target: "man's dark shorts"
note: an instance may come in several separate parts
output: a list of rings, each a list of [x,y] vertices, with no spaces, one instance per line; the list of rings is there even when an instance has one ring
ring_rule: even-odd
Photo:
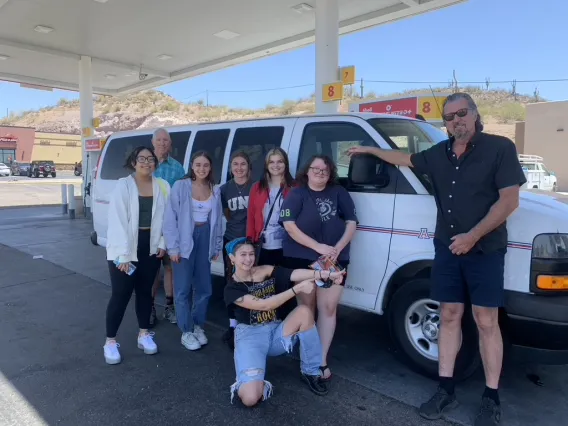
[[[501,307],[504,303],[504,273],[505,251],[495,251],[490,253],[472,252],[460,256],[452,254],[448,246],[437,239],[434,239],[435,255],[431,276],[432,285],[431,290],[431,298],[442,303],[465,303],[469,299],[473,305],[483,307]]]

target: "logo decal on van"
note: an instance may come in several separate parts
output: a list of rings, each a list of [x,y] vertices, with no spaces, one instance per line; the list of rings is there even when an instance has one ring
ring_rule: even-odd
[[[429,236],[428,229],[426,228],[421,228],[420,232],[418,236],[419,239],[430,239],[430,234]]]

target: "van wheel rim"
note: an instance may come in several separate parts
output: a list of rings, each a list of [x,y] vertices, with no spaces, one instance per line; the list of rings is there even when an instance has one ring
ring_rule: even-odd
[[[440,322],[440,304],[430,299],[422,299],[415,302],[408,308],[405,318],[405,328],[407,337],[416,351],[426,358],[433,361],[437,361],[439,357],[438,341]]]

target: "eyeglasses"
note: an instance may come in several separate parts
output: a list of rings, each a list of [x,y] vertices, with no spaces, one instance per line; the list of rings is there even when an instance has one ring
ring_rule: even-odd
[[[469,108],[462,108],[455,112],[451,113],[444,114],[443,117],[444,121],[449,122],[453,121],[456,115],[461,118],[465,117],[468,113],[469,112]]]
[[[327,169],[322,169],[315,167],[310,167],[310,169],[313,173],[317,175],[320,174],[325,176],[329,175],[329,170]]]
[[[155,158],[152,156],[144,157],[146,156],[138,156],[136,159],[137,162],[142,164],[143,163],[154,164],[155,162]]]

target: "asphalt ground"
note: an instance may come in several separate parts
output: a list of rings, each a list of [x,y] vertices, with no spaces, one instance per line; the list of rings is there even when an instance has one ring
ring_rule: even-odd
[[[278,423],[289,421],[299,424],[318,422],[333,424],[348,421],[352,424],[424,424],[416,414],[416,407],[434,391],[436,383],[408,370],[392,346],[384,318],[344,307],[339,308],[337,330],[329,362],[335,377],[333,390],[323,401],[310,393],[299,380],[297,360],[287,357],[271,360],[268,366],[268,379],[276,386],[274,397],[253,413],[242,414],[229,404],[229,386],[235,381],[231,355],[220,343],[221,333],[228,323],[221,297],[222,281],[216,278],[208,318],[209,347],[198,353],[187,353],[179,343],[179,332],[176,326],[161,321],[155,331],[161,353],[149,361],[135,347],[136,326],[133,311],[129,311],[120,333],[124,363],[112,368],[103,363],[104,311],[109,293],[104,249],[92,245],[88,238],[92,225],[84,220],[69,220],[62,216],[58,208],[4,210],[0,210],[0,243],[10,247],[0,251],[0,307],[0,336],[5,348],[0,363],[0,371],[8,377],[0,394],[19,397],[29,417],[32,407],[51,423],[74,424],[127,424],[130,418],[145,424],[145,415],[152,424],[163,408],[171,406],[173,411],[188,410],[188,414],[178,414],[183,421],[207,419],[214,425],[226,421]],[[503,425],[562,425],[567,417],[568,368],[518,365],[506,360],[501,381],[501,397],[503,408]],[[447,417],[450,421],[465,425],[472,424],[484,384],[483,374],[480,370],[473,378],[457,387],[460,406]],[[106,403],[113,408],[116,420],[106,417]],[[537,385],[526,377],[535,372],[542,382]],[[167,424],[177,424],[177,417],[163,417]],[[83,420],[81,410],[91,413],[92,420]],[[50,393],[56,394],[60,402],[50,399]],[[14,400],[0,407],[15,406]],[[64,404],[63,412],[67,417],[57,411]],[[20,380],[27,380],[25,390]]]

